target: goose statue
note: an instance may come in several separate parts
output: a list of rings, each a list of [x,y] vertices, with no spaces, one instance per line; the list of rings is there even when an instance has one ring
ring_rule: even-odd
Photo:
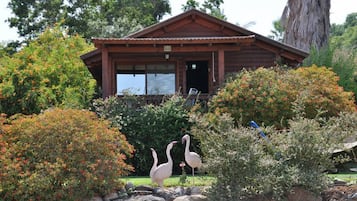
[[[185,153],[185,155],[184,153],[186,163],[192,168],[192,174],[194,180],[194,169],[196,168],[200,168],[202,165],[202,161],[200,155],[196,153],[189,150],[190,142],[190,136],[186,134],[182,138],[182,142],[183,144],[186,140]],[[193,179],[193,183],[194,185],[194,181]]]
[[[172,175],[173,163],[173,161],[170,152],[173,147],[173,145],[177,143],[177,141],[172,141],[167,145],[166,152],[168,162],[161,164],[155,168],[155,157],[157,160],[157,156],[156,153],[152,152],[154,160],[154,163],[152,168],[150,172],[151,180],[155,183],[157,183],[162,189],[164,180],[168,178]]]

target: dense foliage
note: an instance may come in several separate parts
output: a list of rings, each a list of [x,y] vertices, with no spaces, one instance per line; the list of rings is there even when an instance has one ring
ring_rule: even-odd
[[[132,170],[131,166],[127,165],[125,161],[126,157],[131,155],[133,149],[124,136],[117,129],[109,127],[109,122],[98,119],[95,113],[87,111],[70,109],[66,110],[52,109],[38,115],[26,116],[19,116],[4,126],[4,131],[0,136],[1,149],[0,172],[0,197],[5,200],[79,200],[97,195],[105,195],[113,190],[117,190],[123,185],[119,178]]]
[[[185,104],[186,100],[179,95],[175,95],[166,99],[159,105],[134,105],[139,102],[138,97],[128,95],[122,98],[110,97],[104,100],[99,99],[94,102],[94,109],[99,116],[107,119],[112,122],[112,124],[120,129],[120,131],[126,135],[129,142],[134,146],[135,150],[134,157],[129,161],[135,168],[135,175],[148,175],[153,161],[150,148],[154,148],[158,154],[159,164],[167,161],[166,152],[166,148],[167,144],[174,140],[180,141],[182,137],[189,128],[191,124],[188,122],[189,116],[187,108]],[[171,153],[174,159],[174,171],[176,174],[180,174],[179,162],[184,160],[183,155],[184,151],[183,147],[178,144],[173,149]]]
[[[222,9],[219,7],[225,2],[222,0],[204,0],[201,6],[198,1],[194,0],[187,0],[186,3],[187,4],[182,5],[182,10],[186,11],[192,9],[197,9],[201,11],[209,14],[220,19],[226,20],[227,18],[224,14]]]
[[[58,26],[53,29],[48,29],[37,39],[13,55],[0,58],[0,112],[6,113],[10,115],[17,113],[29,114],[38,113],[42,110],[55,106],[61,106],[75,108],[83,108],[88,107],[93,96],[96,83],[80,58],[80,55],[94,48],[87,44],[84,39],[79,36],[69,36]]]
[[[331,28],[330,39],[331,44],[335,47],[342,48],[348,48],[348,49],[356,51],[357,47],[357,13],[352,13],[348,15],[347,16],[345,22],[342,24],[332,24]]]
[[[286,127],[288,122],[294,115],[292,108],[294,102],[298,101],[302,101],[305,107],[305,117],[314,118],[321,110],[326,111],[323,116],[336,116],[339,112],[346,111],[355,111],[354,98],[352,93],[346,92],[337,84],[338,78],[332,71],[324,67],[311,66],[313,67],[304,67],[288,70],[259,68],[253,71],[244,70],[238,74],[222,88],[218,92],[209,103],[209,108],[211,112],[217,115],[225,113],[230,113],[237,123],[238,121],[248,126],[248,122],[253,120],[259,123],[263,123],[266,125],[273,125],[277,127]]]
[[[212,186],[208,195],[210,200],[220,200],[228,201],[243,200],[256,195],[271,195],[277,200],[285,199],[287,194],[295,185],[319,194],[327,185],[327,170],[333,166],[333,161],[331,157],[331,151],[335,148],[347,137],[353,135],[356,129],[357,113],[344,114],[325,120],[320,118],[312,119],[303,118],[303,110],[296,110],[298,115],[289,121],[289,130],[276,130],[272,127],[263,128],[269,139],[263,139],[259,137],[258,131],[235,123],[233,119],[227,114],[216,115],[212,114],[199,114],[190,116],[193,122],[192,131],[193,135],[200,140],[206,171],[216,177],[217,181]]]
[[[270,168],[270,163],[263,163],[264,160],[271,160],[269,156],[264,151],[255,132],[251,129],[243,127],[236,128],[233,123],[233,119],[227,115],[223,114],[210,119],[209,115],[198,115],[191,118],[195,123],[192,130],[193,135],[200,140],[203,155],[203,159],[205,166],[205,171],[217,178],[217,182],[212,185],[209,196],[210,200],[241,200],[263,190],[264,188],[264,179],[266,170]]]
[[[109,37],[121,37],[129,31],[137,31],[132,29],[151,25],[159,21],[166,13],[170,13],[171,9],[168,0],[161,0],[157,1],[145,0],[136,1],[130,0],[114,0],[100,1],[78,0],[65,1],[63,0],[54,1],[16,0],[11,0],[8,5],[14,15],[7,19],[11,27],[17,28],[19,35],[28,39],[32,39],[36,37],[47,28],[58,22],[63,21],[63,26],[70,28],[70,34],[76,33],[82,35],[87,39],[94,37],[103,37],[102,33],[113,34],[120,34],[118,35],[106,35]],[[115,30],[111,33],[104,32],[103,30],[121,27],[126,27],[131,29],[125,30],[121,29],[122,32]]]

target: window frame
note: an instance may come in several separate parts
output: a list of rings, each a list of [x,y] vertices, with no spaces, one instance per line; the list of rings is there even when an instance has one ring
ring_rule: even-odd
[[[124,95],[123,91],[124,91],[131,88],[126,88],[120,91],[118,90],[119,85],[118,81],[119,77],[117,77],[121,74],[126,74],[130,75],[131,74],[135,76],[135,75],[142,74],[144,75],[144,93],[134,93],[132,94],[139,95],[171,95],[175,93],[176,91],[176,81],[177,77],[176,66],[174,63],[158,62],[154,62],[152,63],[128,64],[117,64],[116,67],[115,81],[116,91],[116,95]],[[166,74],[173,74],[174,76],[172,83],[170,83],[173,87],[173,91],[169,93],[155,93],[149,94],[148,87],[148,75],[150,74],[154,74],[152,70],[148,69],[149,66],[156,66],[154,65],[161,66],[166,66],[169,68],[167,72],[170,72]],[[140,70],[136,70],[135,68],[136,66],[140,66],[145,68],[140,68]],[[124,69],[120,69],[120,68],[124,66]],[[128,69],[131,65],[132,69]]]

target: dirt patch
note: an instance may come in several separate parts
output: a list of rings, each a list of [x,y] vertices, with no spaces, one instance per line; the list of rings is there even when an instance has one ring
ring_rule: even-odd
[[[348,185],[344,186],[337,186],[331,187],[323,192],[322,191],[321,198],[322,196],[322,201],[357,201],[357,185]]]

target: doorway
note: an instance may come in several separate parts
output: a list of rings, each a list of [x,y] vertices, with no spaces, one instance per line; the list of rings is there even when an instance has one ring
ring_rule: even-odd
[[[202,93],[208,93],[208,61],[187,61],[186,64],[186,92],[189,93],[190,88],[194,88],[196,89]]]

